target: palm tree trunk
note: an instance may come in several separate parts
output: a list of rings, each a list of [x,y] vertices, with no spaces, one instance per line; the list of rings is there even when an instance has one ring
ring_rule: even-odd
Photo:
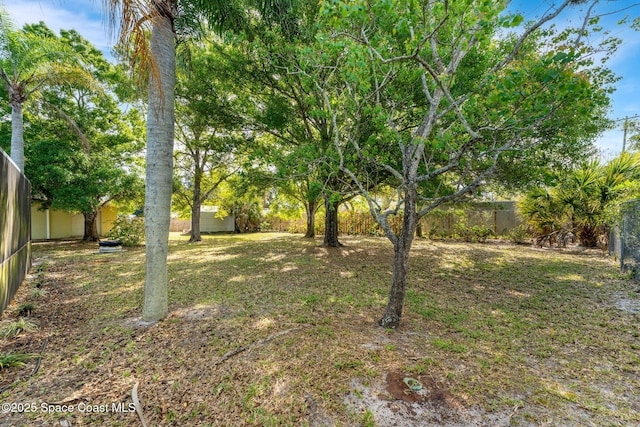
[[[143,320],[154,321],[166,317],[168,312],[167,281],[167,260],[172,188],[174,127],[175,51],[175,41],[170,13],[172,0],[160,0],[166,2],[165,6],[156,4],[156,8],[160,11],[154,21],[151,36],[151,55],[156,60],[157,72],[152,72],[148,89],[147,142],[146,168],[145,219],[146,265],[146,279],[144,293]]]
[[[20,171],[24,171],[24,142],[23,137],[24,129],[22,104],[18,102],[11,102],[12,109],[12,113],[11,117],[12,125],[11,143],[10,156]]]

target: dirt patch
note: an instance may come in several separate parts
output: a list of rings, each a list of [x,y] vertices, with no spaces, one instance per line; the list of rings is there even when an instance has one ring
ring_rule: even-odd
[[[393,399],[411,403],[419,402],[424,403],[429,403],[454,409],[463,409],[463,404],[453,396],[443,383],[438,382],[432,378],[426,375],[414,376],[397,372],[392,372],[387,374],[386,379],[386,390]],[[413,385],[413,389],[408,386]]]
[[[198,321],[208,319],[227,317],[230,315],[231,311],[227,308],[221,306],[217,304],[212,305],[191,307],[183,307],[173,310],[170,314],[170,318],[179,318]]]
[[[437,380],[427,375],[416,376],[411,374],[398,372],[388,372],[384,379],[373,383],[369,383],[356,379],[351,382],[353,391],[346,396],[344,402],[353,412],[360,413],[363,420],[370,420],[380,427],[458,427],[494,425],[509,425],[510,415],[506,414],[487,413],[480,409],[468,406],[460,399],[453,395],[443,382]],[[407,381],[411,385],[420,384],[420,390],[413,390],[408,386]]]
[[[632,313],[640,313],[640,299],[631,299],[624,295],[619,294],[615,294],[614,306],[618,309],[625,312]]]

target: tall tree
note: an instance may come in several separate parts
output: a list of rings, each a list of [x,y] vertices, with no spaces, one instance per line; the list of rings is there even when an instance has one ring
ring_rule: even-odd
[[[74,161],[68,164],[69,181],[54,183],[57,189],[52,199],[47,201],[58,208],[82,213],[85,218],[84,241],[98,241],[96,220],[100,208],[111,201],[130,199],[136,196],[140,187],[135,166],[135,160],[141,149],[143,130],[141,117],[136,109],[127,106],[128,111],[122,111],[119,105],[122,101],[115,94],[131,84],[123,70],[107,62],[101,52],[74,30],[60,30],[60,41],[83,58],[85,70],[96,83],[90,87],[69,83],[42,91],[40,103],[44,120],[63,120],[69,131],[59,134],[60,144],[52,143],[51,151],[64,150],[74,145],[61,143],[63,138],[75,138],[78,152],[64,154]],[[35,158],[26,171],[50,166],[45,160],[39,165],[40,149],[28,149]],[[29,26],[29,31],[36,31],[44,25]]]
[[[246,136],[242,133],[243,99],[231,91],[228,83],[219,78],[220,74],[218,67],[220,60],[217,54],[217,50],[195,45],[190,51],[189,60],[185,67],[180,69],[176,93],[176,118],[178,147],[175,154],[176,164],[176,184],[174,189],[177,196],[176,204],[180,206],[188,206],[191,216],[190,242],[201,241],[200,224],[200,213],[203,203],[211,199],[218,186],[241,168],[243,148],[248,145]]]
[[[80,81],[90,84],[91,78],[84,70],[79,56],[50,32],[43,24],[42,29],[46,31],[37,31],[19,30],[15,28],[5,10],[0,8],[0,77],[8,90],[8,101],[11,107],[11,116],[12,130],[10,155],[20,170],[24,170],[24,127],[23,110],[25,102],[36,94],[47,85],[65,84],[71,81]]]
[[[36,136],[26,147],[27,156],[25,171],[32,184],[33,196],[39,201],[42,208],[51,208],[84,214],[84,230],[83,241],[97,241],[99,237],[96,220],[100,210],[108,203],[124,202],[135,199],[142,195],[143,182],[139,175],[120,166],[118,162],[122,147],[104,148],[87,153],[64,125],[56,124],[47,119],[32,123]]]
[[[323,244],[330,247],[342,246],[338,238],[339,206],[353,196],[353,186],[349,185],[350,178],[336,167],[338,155],[332,140],[333,124],[322,97],[322,91],[331,91],[335,72],[332,67],[305,67],[304,64],[317,64],[317,56],[341,56],[340,52],[325,50],[314,43],[319,29],[319,3],[302,3],[293,8],[289,26],[277,28],[259,28],[258,37],[253,40],[242,39],[241,47],[229,53],[233,80],[248,90],[257,107],[249,119],[250,125],[258,132],[272,136],[271,155],[267,156],[274,183],[279,184],[279,188],[298,199],[304,206],[307,218],[306,237],[315,237],[315,211],[324,202],[325,222]],[[300,72],[301,66],[305,72]]]
[[[593,65],[591,60],[594,50],[582,42],[592,20],[587,15],[584,28],[553,35],[540,29],[576,1],[567,0],[553,5],[539,21],[528,24],[519,35],[505,36],[499,31],[520,25],[523,17],[505,14],[506,2],[489,2],[470,0],[451,2],[362,0],[326,3],[325,15],[340,37],[324,36],[321,40],[344,53],[338,66],[342,72],[343,90],[339,93],[325,93],[325,100],[335,124],[334,142],[340,151],[349,147],[356,152],[362,166],[373,165],[386,169],[395,183],[398,202],[396,208],[384,211],[347,161],[343,150],[340,167],[357,185],[361,194],[367,199],[372,214],[394,246],[393,277],[386,311],[378,324],[394,329],[400,322],[406,289],[409,255],[418,219],[442,204],[474,194],[500,170],[514,164],[532,171],[544,163],[544,156],[535,155],[542,148],[570,162],[561,151],[576,152],[572,144],[593,138],[594,133],[564,142],[553,135],[564,132],[564,125],[576,119],[587,121],[604,113],[601,105],[607,105],[606,87],[611,75]],[[365,140],[360,128],[369,121],[386,124],[386,129]],[[388,220],[390,215],[401,215],[403,219],[400,233],[393,232]],[[379,156],[383,145],[394,147],[392,156]]]
[[[147,321],[154,321],[164,318],[168,314],[167,263],[172,188],[175,99],[174,95],[176,78],[176,23],[178,16],[179,4],[178,0],[103,0],[105,8],[108,12],[112,26],[118,24],[119,44],[123,52],[129,52],[128,46],[132,46],[130,59],[137,67],[140,80],[148,82],[147,91],[148,111],[147,115],[145,201],[144,209],[145,223],[146,274],[142,318]]]
[[[176,77],[176,43],[178,34],[188,37],[198,33],[202,22],[201,17],[205,15],[207,23],[219,32],[227,30],[241,30],[247,28],[251,17],[277,18],[280,11],[285,10],[288,2],[284,0],[268,1],[242,1],[174,0],[102,0],[108,12],[112,26],[119,22],[119,38],[121,47],[133,46],[131,59],[141,67],[143,77],[148,70],[148,103],[145,208],[146,260],[146,274],[143,311],[143,320],[154,321],[166,317],[168,310],[167,283],[167,260],[172,186],[174,122],[174,96]],[[256,7],[248,12],[245,7],[251,5]],[[146,36],[150,30],[150,41]]]

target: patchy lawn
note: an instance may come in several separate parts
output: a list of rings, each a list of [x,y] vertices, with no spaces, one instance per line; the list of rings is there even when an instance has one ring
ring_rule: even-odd
[[[137,396],[149,426],[259,425],[364,426],[570,425],[640,425],[640,286],[619,273],[615,263],[598,252],[539,249],[499,243],[466,244],[418,240],[414,246],[403,325],[396,331],[385,331],[374,324],[383,311],[391,276],[392,247],[385,239],[344,237],[345,248],[328,249],[294,234],[210,235],[200,244],[188,244],[183,236],[172,241],[170,252],[170,316],[151,326],[139,320],[144,282],[144,249],[135,249],[115,254],[95,254],[97,246],[76,243],[34,244],[33,251],[37,266],[4,317],[4,326],[22,314],[39,325],[39,329],[0,340],[0,353],[43,354],[23,361],[24,365],[0,370],[0,387],[13,385],[0,395],[3,409],[28,411],[0,415],[0,426],[49,425],[142,426],[132,403],[132,390],[137,382]]]

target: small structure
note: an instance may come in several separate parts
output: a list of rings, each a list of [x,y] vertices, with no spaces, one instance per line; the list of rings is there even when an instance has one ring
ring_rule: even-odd
[[[232,215],[228,215],[221,218],[218,215],[219,207],[215,206],[201,206],[200,223],[200,229],[201,233],[233,233],[235,230],[235,217]],[[176,217],[171,217],[170,231],[175,232],[189,233],[191,226],[191,219],[180,219]]]
[[[39,240],[81,238],[84,234],[84,216],[81,214],[76,214],[64,211],[52,209],[42,210],[37,202],[33,202],[31,209],[31,220],[32,240]],[[113,221],[117,219],[117,209],[109,203],[99,210],[97,220],[97,230],[99,235],[103,236],[107,234],[112,227]]]
[[[201,206],[200,223],[200,231],[203,233],[230,232],[235,232],[235,218],[231,215],[227,215],[221,219],[218,215],[219,207],[217,206]]]
[[[111,253],[118,252],[122,251],[122,242],[118,240],[104,240],[106,241],[102,241],[98,242],[99,248],[99,253]]]

